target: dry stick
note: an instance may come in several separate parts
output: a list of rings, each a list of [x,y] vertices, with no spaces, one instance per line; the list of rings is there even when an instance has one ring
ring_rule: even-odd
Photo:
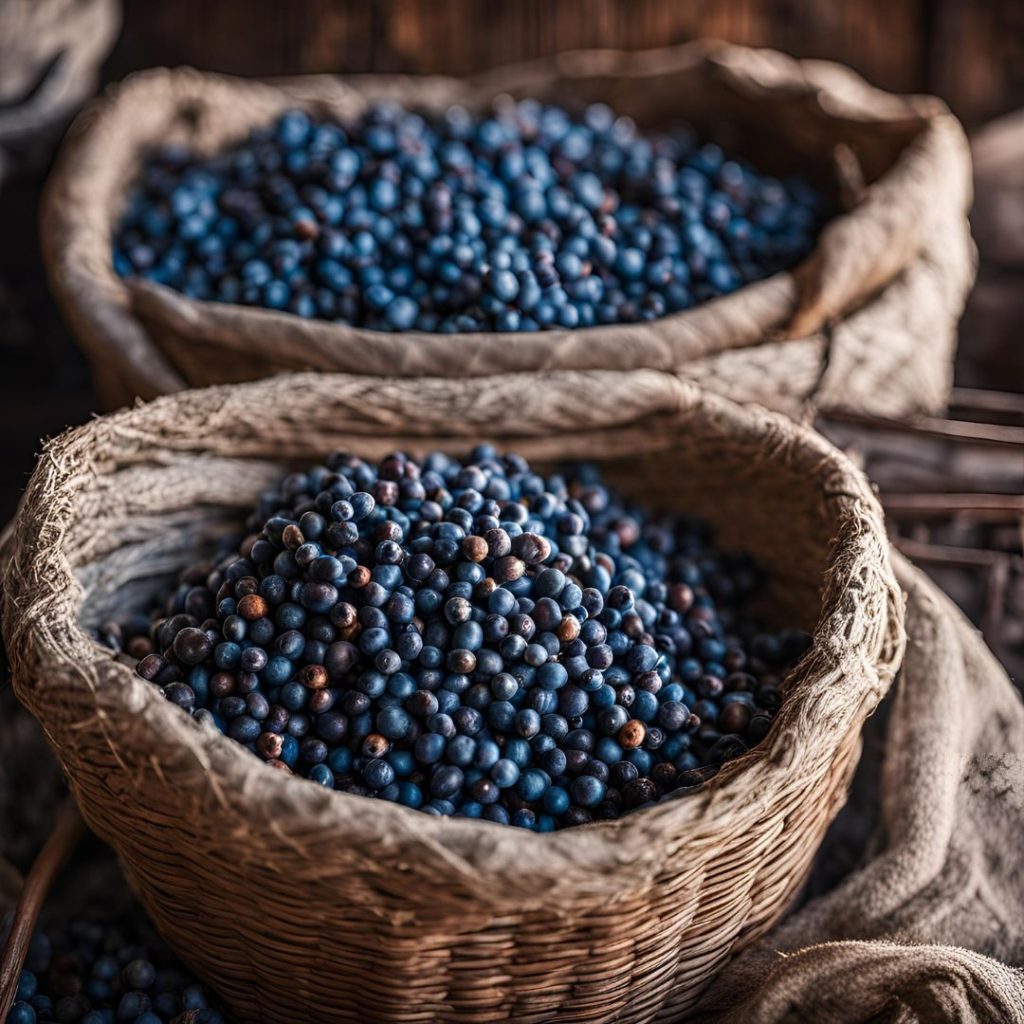
[[[949,406],[972,411],[995,412],[1024,415],[1024,396],[1013,392],[995,391],[957,387],[953,387],[951,394]]]
[[[938,417],[924,416],[909,420],[901,420],[844,409],[830,409],[824,419],[840,423],[858,425],[879,430],[892,430],[907,436],[931,437],[936,439],[1014,448],[1024,446],[1024,428],[999,424],[943,419]]]
[[[33,930],[54,878],[74,848],[85,827],[73,798],[68,797],[58,813],[56,824],[30,870],[17,905],[9,934],[0,957],[0,1022],[5,1020],[14,1000]]]
[[[925,491],[919,492],[896,492],[883,490],[879,497],[888,513],[895,515],[915,514],[922,517],[935,516],[952,516],[966,513],[977,519],[992,519],[1012,522],[1024,514],[1024,495],[1015,495],[987,493],[962,493]]]

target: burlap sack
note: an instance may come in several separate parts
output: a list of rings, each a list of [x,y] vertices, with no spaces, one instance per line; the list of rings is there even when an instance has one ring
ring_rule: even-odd
[[[717,1024],[781,1024],[792,1021],[820,1024],[1022,1024],[1024,1011],[1024,707],[1006,675],[974,629],[938,589],[902,558],[894,557],[897,578],[907,593],[907,651],[892,701],[886,737],[876,841],[866,862],[832,891],[807,905],[726,968],[715,982],[692,1019]]]
[[[42,722],[90,825],[118,851],[131,881],[160,930],[247,1022],[519,1021],[678,1021],[726,960],[770,928],[801,884],[821,837],[842,802],[859,749],[861,725],[887,690],[903,651],[902,602],[891,573],[879,508],[861,475],[820,437],[775,414],[741,408],[665,373],[645,372],[492,377],[469,383],[302,375],[170,396],[74,430],[47,446],[23,500],[3,581],[3,628],[18,696]],[[377,457],[396,447],[463,449],[485,436],[543,465],[568,457],[600,460],[612,482],[655,506],[683,508],[711,519],[724,546],[752,550],[771,577],[761,610],[769,619],[813,630],[815,647],[786,682],[788,698],[766,741],[699,790],[614,821],[542,835],[465,819],[435,819],[400,806],[334,793],[269,769],[237,744],[202,728],[90,638],[90,629],[124,609],[143,607],[162,581],[229,527],[290,459],[306,462],[341,445]]]
[[[978,195],[978,201],[972,213],[972,223],[986,264],[1013,270],[1024,267],[1024,110],[1019,110],[992,121],[972,136],[971,147],[974,164],[974,180]]]
[[[685,372],[715,391],[798,415],[809,407],[843,405],[895,416],[939,409],[948,395],[956,324],[974,271],[966,214],[971,190],[968,148],[962,130],[942,102],[930,97],[900,97],[880,92],[841,66],[717,43],[699,43],[644,53],[584,51],[472,78],[310,77],[269,84],[180,69],[135,74],[95,103],[74,125],[48,189],[43,219],[43,242],[53,289],[93,365],[108,404],[197,385],[254,379],[284,370],[311,369],[385,375],[464,377],[514,371],[653,368]],[[433,110],[456,102],[479,107],[501,92],[573,104],[601,99],[650,126],[682,118],[732,151],[746,153],[768,170],[802,170],[845,200],[850,210],[830,223],[809,261],[795,274],[783,273],[692,310],[649,324],[515,335],[397,335],[361,330],[258,309],[194,301],[155,283],[120,281],[113,272],[110,235],[145,150],[172,138],[209,153],[234,142],[284,109],[296,106],[347,118],[381,95]]]

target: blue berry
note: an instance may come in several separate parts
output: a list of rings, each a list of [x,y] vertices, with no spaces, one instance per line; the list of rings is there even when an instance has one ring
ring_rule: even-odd
[[[440,798],[448,798],[456,795],[461,790],[464,780],[464,776],[461,769],[453,765],[439,767],[431,777],[430,790],[432,796]]]
[[[385,310],[385,317],[389,326],[397,331],[409,330],[413,327],[419,314],[419,308],[414,300],[405,296],[398,296],[389,303]]]
[[[127,964],[121,972],[121,977],[126,989],[145,990],[152,986],[156,977],[156,968],[148,960],[136,959]]]
[[[189,990],[193,992],[205,1008],[203,1020],[223,1024],[223,1018],[218,1010],[208,1007],[205,994],[171,958],[167,950],[156,940],[149,925],[133,910],[111,924],[75,919],[57,924],[49,936],[36,931],[31,940],[28,959],[32,968],[22,973],[16,1001],[8,1015],[7,1022],[81,1021],[85,1024],[110,1024],[117,1019],[139,1024],[163,1024],[182,1019],[181,1012],[187,1007]]]
[[[549,785],[549,779],[545,773],[536,769],[532,769],[521,774],[516,786],[516,790],[519,796],[528,803],[535,803],[542,798]]]
[[[500,758],[491,769],[490,774],[491,778],[499,788],[504,789],[513,786],[518,780],[520,773],[519,766],[513,761],[507,758]]]
[[[573,801],[580,806],[588,808],[595,806],[603,800],[606,792],[606,787],[600,780],[591,775],[582,775],[573,780],[570,790]]]
[[[363,768],[363,778],[367,786],[374,790],[384,789],[394,781],[395,775],[393,767],[386,761],[382,759],[373,759]]]
[[[27,1001],[18,1001],[13,1004],[6,1018],[6,1024],[36,1024],[37,1018],[35,1009]]]

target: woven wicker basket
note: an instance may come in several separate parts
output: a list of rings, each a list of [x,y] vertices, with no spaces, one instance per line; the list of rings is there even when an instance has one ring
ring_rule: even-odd
[[[464,377],[553,369],[658,369],[683,372],[711,390],[799,416],[807,406],[846,406],[892,415],[939,410],[949,394],[956,325],[974,271],[967,216],[970,199],[970,158],[964,131],[942,102],[932,97],[899,97],[872,88],[845,67],[710,41],[648,52],[580,51],[464,80],[386,76],[310,77],[265,83],[184,69],[158,69],[132,76],[99,99],[75,124],[47,190],[43,219],[43,244],[53,290],[92,363],[104,398],[110,406],[194,386],[251,380],[284,371],[313,369],[374,375]],[[517,334],[388,334],[231,304],[195,301],[153,282],[115,277],[110,240],[128,188],[147,149],[173,138],[207,154],[231,144],[291,106],[348,119],[382,96],[433,110],[458,102],[476,108],[504,93],[576,105],[603,99],[644,125],[682,120],[775,173],[808,173],[849,209],[826,227],[812,256],[797,274],[781,273],[704,305],[645,324]]]
[[[88,424],[49,444],[29,485],[17,522],[3,588],[3,622],[17,693],[44,725],[90,825],[118,851],[131,881],[162,933],[247,1022],[679,1021],[720,965],[776,921],[800,885],[825,829],[842,803],[859,750],[859,728],[889,686],[903,652],[902,599],[892,575],[879,508],[860,474],[821,438],[777,415],[735,406],[669,374],[645,371],[497,377],[465,382],[299,375],[175,395]],[[91,638],[89,630],[121,609],[136,607],[242,514],[288,461],[302,463],[342,446],[376,458],[395,448],[463,450],[485,437],[548,467],[569,456],[600,460],[613,483],[656,507],[685,509],[712,519],[722,545],[752,550],[771,576],[761,612],[769,619],[813,630],[814,648],[786,681],[788,697],[767,739],[701,789],[617,820],[544,835],[468,820],[432,818],[397,805],[332,792],[269,769],[240,746],[197,725]]]

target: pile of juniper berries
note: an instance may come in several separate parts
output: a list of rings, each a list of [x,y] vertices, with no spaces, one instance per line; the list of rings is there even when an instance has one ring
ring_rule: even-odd
[[[576,117],[558,107],[505,99],[480,116],[459,107],[429,117],[393,104],[376,104],[349,125],[314,119],[292,110],[222,155],[200,159],[178,144],[150,153],[114,240],[114,266],[121,276],[141,275],[197,299],[246,304],[380,330],[437,332],[534,331],[651,320],[692,306],[793,265],[809,253],[823,214],[819,195],[802,180],[766,177],[742,160],[729,159],[716,144],[698,145],[689,130],[642,135],[632,121],[598,103]]]
[[[37,931],[33,934],[13,1005],[4,1024],[116,1024],[224,1024],[224,1015],[212,1006],[206,989],[179,966],[148,926],[131,920],[106,925],[78,918],[46,932]],[[2,936],[11,922],[6,921]]]
[[[482,444],[464,464],[437,452],[418,462],[398,452],[375,464],[341,453],[308,472],[291,473],[260,504],[245,539],[230,555],[185,571],[163,617],[105,629],[106,642],[123,647],[140,674],[188,713],[226,733],[268,762],[335,789],[396,802],[437,815],[459,815],[546,831],[618,815],[700,782],[765,735],[779,703],[781,676],[809,647],[804,632],[762,632],[742,612],[760,580],[750,557],[718,553],[701,523],[673,516],[656,517],[626,505],[589,465],[544,478],[519,457]]]

